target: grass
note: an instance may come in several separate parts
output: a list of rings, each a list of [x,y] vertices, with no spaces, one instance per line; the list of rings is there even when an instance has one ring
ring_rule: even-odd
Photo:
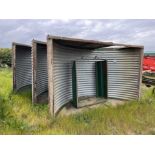
[[[94,134],[142,134],[155,134],[155,96],[152,95],[152,88],[146,88],[144,85],[142,88],[142,96],[140,101],[130,101],[123,105],[120,105],[116,107],[108,106],[103,106],[91,109],[77,114],[66,116],[57,116],[56,118],[52,118],[49,113],[48,105],[31,105],[31,92],[12,93],[12,71],[9,69],[0,69],[0,134]]]

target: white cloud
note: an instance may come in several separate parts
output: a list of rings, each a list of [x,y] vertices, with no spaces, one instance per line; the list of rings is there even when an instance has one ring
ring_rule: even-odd
[[[94,32],[98,32],[103,31],[105,26],[104,25],[102,22],[97,22],[94,26],[92,30]]]
[[[59,21],[57,20],[51,19],[53,20],[44,20],[46,21],[42,20],[44,21],[40,21],[37,23],[43,26],[49,26],[53,24],[55,24]]]
[[[65,23],[69,23],[70,21],[70,19],[61,19],[59,20]]]
[[[31,43],[32,38],[45,41],[47,34],[56,35],[60,35],[70,37],[76,37],[86,39],[93,39],[105,41],[111,41],[123,43],[141,44],[144,45],[146,50],[155,50],[155,44],[154,46],[155,38],[155,20],[111,20],[113,19],[108,20],[104,19],[96,20],[92,20],[88,19],[84,20],[59,19],[49,19],[47,20],[0,20],[0,47],[11,47],[11,42],[16,41],[24,43]]]

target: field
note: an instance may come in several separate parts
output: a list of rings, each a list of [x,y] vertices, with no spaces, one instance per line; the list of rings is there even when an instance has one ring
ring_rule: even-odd
[[[76,114],[67,116],[62,116],[58,115],[56,118],[52,118],[49,113],[48,105],[31,105],[31,92],[12,93],[12,71],[9,69],[0,69],[0,134],[81,134],[91,134],[95,135],[106,134],[155,134],[155,96],[152,95],[152,87],[150,88],[142,87],[142,96],[140,101],[129,101],[122,105],[116,106],[118,107],[106,106],[98,107],[93,109],[87,110],[81,113]]]

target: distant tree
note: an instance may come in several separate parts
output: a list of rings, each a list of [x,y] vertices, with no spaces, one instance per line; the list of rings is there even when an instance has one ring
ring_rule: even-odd
[[[0,48],[0,66],[5,66],[6,65],[10,67],[11,67],[11,60],[12,56],[11,53],[11,49],[7,48]]]

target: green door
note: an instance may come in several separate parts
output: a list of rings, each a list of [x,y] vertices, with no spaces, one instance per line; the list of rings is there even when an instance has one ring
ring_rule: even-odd
[[[96,64],[96,97],[102,97],[107,98],[107,61],[97,61]]]
[[[72,103],[73,101],[73,106],[77,107],[78,100],[77,89],[77,81],[76,68],[76,61],[73,61],[72,70],[72,97],[73,99]]]

